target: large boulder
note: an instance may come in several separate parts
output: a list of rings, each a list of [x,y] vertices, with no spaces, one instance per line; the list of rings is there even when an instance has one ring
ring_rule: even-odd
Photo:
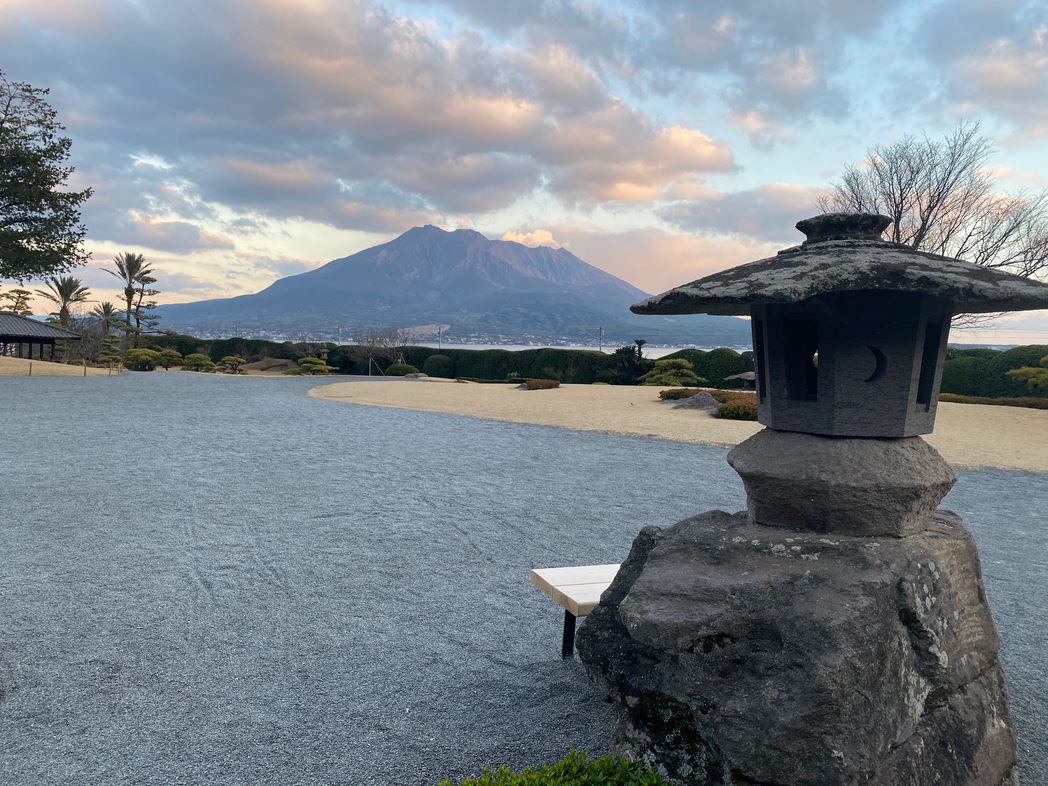
[[[997,658],[999,643],[986,602],[976,548],[958,516],[938,510],[921,532],[903,537],[872,538],[791,530],[757,524],[747,515],[713,511],[666,528],[643,529],[617,577],[579,632],[576,646],[589,673],[619,707],[616,751],[647,761],[677,784],[826,786],[856,784],[1000,786],[1014,783],[1015,743],[1004,676]]]

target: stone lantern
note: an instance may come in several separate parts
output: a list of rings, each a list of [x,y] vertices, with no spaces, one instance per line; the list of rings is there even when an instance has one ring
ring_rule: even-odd
[[[950,321],[957,314],[1048,308],[1048,285],[881,240],[890,218],[864,214],[828,214],[797,223],[808,240],[773,257],[702,278],[640,303],[631,310],[643,314],[709,313],[751,317],[759,421],[767,427],[729,452],[728,461],[743,479],[748,501],[745,513],[706,512],[667,528],[646,527],[576,640],[586,670],[618,706],[617,752],[648,761],[676,784],[757,783],[822,786],[867,783],[1012,786],[1015,782],[1015,735],[1009,719],[1007,690],[973,540],[956,514],[936,508],[956,479],[947,463],[919,435],[932,432]]]

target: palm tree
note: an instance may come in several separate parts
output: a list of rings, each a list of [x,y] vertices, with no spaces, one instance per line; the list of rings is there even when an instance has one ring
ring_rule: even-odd
[[[110,329],[117,323],[118,319],[116,310],[111,301],[103,301],[92,310],[92,314],[102,325],[105,335],[109,335]]]
[[[57,317],[59,324],[65,328],[69,327],[71,314],[70,307],[75,304],[87,301],[89,291],[83,284],[81,280],[70,276],[53,276],[46,282],[47,290],[37,290],[37,294],[54,303],[58,306],[58,310],[51,314]]]
[[[107,272],[122,280],[125,286],[123,291],[126,309],[125,328],[125,351],[128,337],[132,330],[132,315],[137,287],[143,284],[143,279],[151,278],[152,268],[147,265],[143,255],[131,252],[124,252],[114,257],[115,271],[106,269]]]

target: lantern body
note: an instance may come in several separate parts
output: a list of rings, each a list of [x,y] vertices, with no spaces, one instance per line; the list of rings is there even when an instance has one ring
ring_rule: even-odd
[[[944,299],[916,292],[868,291],[825,292],[797,303],[754,304],[751,309],[759,422],[773,429],[831,436],[896,438],[932,433],[953,304]]]

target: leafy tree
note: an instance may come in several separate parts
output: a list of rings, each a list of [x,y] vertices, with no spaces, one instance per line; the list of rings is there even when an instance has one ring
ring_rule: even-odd
[[[638,378],[652,368],[653,364],[650,360],[642,358],[639,346],[624,346],[615,350],[612,354],[612,358],[615,365],[615,371],[614,378],[617,383],[629,385],[635,384]]]
[[[106,335],[110,334],[111,329],[119,323],[119,319],[114,306],[110,301],[103,301],[94,308],[91,313],[94,318],[100,323]]]
[[[129,343],[132,347],[137,346],[143,320],[147,322],[148,329],[150,315],[146,314],[147,310],[156,306],[156,302],[146,301],[147,297],[155,296],[160,291],[147,288],[157,280],[152,276],[153,270],[147,263],[143,255],[131,252],[123,252],[114,258],[115,270],[105,269],[109,273],[120,279],[124,284],[123,292],[125,304],[125,351]]]
[[[314,375],[325,375],[333,371],[337,370],[335,367],[327,365],[321,358],[308,357],[299,359],[297,368],[290,368],[281,373],[288,375],[299,375],[303,374]]]
[[[80,207],[92,194],[90,187],[80,191],[64,190],[74,168],[66,165],[72,141],[59,133],[65,128],[57,121],[57,114],[45,100],[48,90],[9,80],[0,71],[0,277],[21,281],[60,273],[85,262],[90,256],[82,250],[86,229],[80,222]]]
[[[37,294],[57,305],[58,309],[50,315],[57,318],[58,324],[65,328],[70,327],[71,313],[71,307],[76,304],[86,302],[90,291],[85,287],[80,279],[70,276],[59,275],[61,276],[53,276],[46,282],[47,290],[37,290]]]
[[[0,300],[4,300],[8,301],[9,305],[3,306],[0,310],[4,310],[11,311],[22,316],[31,316],[33,312],[29,305],[29,300],[32,294],[28,289],[16,288],[7,292],[0,294]]]
[[[238,356],[228,355],[222,358],[218,364],[226,373],[234,374],[247,373],[241,371],[241,366],[246,362],[244,358]]]
[[[124,364],[127,369],[138,371],[153,371],[159,363],[161,358],[160,352],[154,350],[142,348],[135,348],[128,351],[124,357]]]
[[[707,381],[694,373],[692,364],[685,359],[677,358],[675,359],[663,359],[655,361],[654,368],[639,378],[638,382],[643,385],[680,387],[690,385],[694,387]]]
[[[180,365],[183,361],[183,357],[177,350],[166,348],[160,350],[160,356],[159,363],[165,370],[169,370],[173,366]]]
[[[216,364],[207,355],[200,353],[191,353],[183,358],[182,366],[183,370],[196,372],[213,373],[216,369]]]
[[[1033,390],[1048,390],[1048,354],[1040,359],[1037,367],[1027,366],[1018,368],[1005,372],[1008,377],[1026,382],[1027,386]]]
[[[909,136],[892,145],[871,147],[864,164],[847,166],[839,182],[817,203],[824,212],[875,212],[891,217],[894,223],[888,230],[888,239],[920,250],[952,257],[1030,277],[1048,268],[1048,190],[1037,194],[1022,192],[1010,195],[998,193],[987,163],[995,149],[989,139],[979,133],[979,123],[963,123],[942,139]],[[966,323],[981,318],[977,316],[962,318]]]

